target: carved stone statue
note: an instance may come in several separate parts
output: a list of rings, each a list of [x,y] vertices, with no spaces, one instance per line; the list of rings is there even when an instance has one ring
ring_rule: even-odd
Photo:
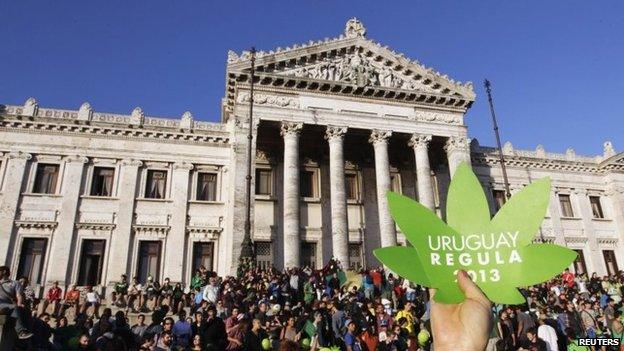
[[[348,21],[347,22],[345,28],[345,34],[347,38],[360,37],[364,37],[366,33],[366,30],[364,26],[358,19],[354,18],[353,18]]]

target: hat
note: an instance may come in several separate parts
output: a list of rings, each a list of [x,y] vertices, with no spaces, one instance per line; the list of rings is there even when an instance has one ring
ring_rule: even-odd
[[[345,321],[344,327],[347,328],[350,324],[354,323],[354,321],[350,319],[349,319]]]

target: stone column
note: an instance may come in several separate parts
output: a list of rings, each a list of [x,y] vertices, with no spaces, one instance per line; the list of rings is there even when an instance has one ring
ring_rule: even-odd
[[[349,267],[349,260],[348,245],[349,241],[348,220],[347,205],[345,187],[344,156],[344,151],[343,142],[347,127],[338,127],[328,126],[326,131],[325,138],[329,141],[330,157],[330,181],[331,215],[333,257],[337,259],[341,262],[343,267]]]
[[[451,174],[451,179],[456,169],[460,163],[465,162],[469,165],[471,164],[470,155],[470,150],[468,142],[466,137],[460,136],[453,136],[448,138],[446,143],[444,149],[447,154],[450,176]]]
[[[373,130],[369,139],[369,143],[373,144],[375,157],[376,190],[380,231],[381,247],[396,246],[396,229],[395,224],[391,216],[386,195],[391,189],[390,169],[388,151],[388,140],[392,133],[391,131]]]
[[[135,209],[136,189],[138,185],[138,174],[139,168],[143,165],[142,161],[131,159],[124,159],[121,162],[117,195],[119,199],[119,210],[116,216],[116,226],[112,234],[110,247],[112,248],[109,257],[109,262],[107,276],[109,283],[113,281],[118,281],[121,274],[128,274],[130,279],[135,273],[130,271],[130,258],[129,251],[132,246],[132,226],[134,217]]]
[[[184,267],[184,259],[186,251],[185,243],[186,239],[187,210],[189,190],[189,172],[194,168],[192,164],[185,162],[181,162],[173,164],[172,183],[172,193],[173,207],[171,221],[171,228],[166,238],[165,249],[164,277],[169,277],[172,282],[182,282],[185,276]]]
[[[606,210],[605,215],[607,218],[612,217],[615,223],[615,228],[617,228],[616,236],[618,237],[618,249],[615,249],[616,259],[618,266],[620,270],[624,269],[624,230],[621,228],[624,228],[624,177],[616,178],[617,174],[613,173],[607,177],[607,187],[605,190],[605,195],[610,199],[611,205],[611,211]],[[605,206],[603,204],[603,211],[605,210]]]
[[[62,197],[58,219],[58,225],[54,233],[53,241],[51,239],[49,266],[48,264],[47,282],[59,281],[61,286],[71,283],[68,278],[71,271],[69,259],[73,248],[75,253],[79,252],[80,248],[74,247],[75,225],[78,209],[82,179],[86,163],[88,159],[82,156],[71,156],[64,158],[65,164],[61,182],[61,193]]]
[[[299,134],[304,124],[283,121],[281,125],[281,134],[284,140],[284,160],[283,183],[283,216],[284,268],[297,267],[300,265],[300,200],[299,177],[300,170],[299,157]]]
[[[27,162],[32,158],[31,154],[19,152],[13,152],[8,154],[6,159],[8,162],[6,166],[4,190],[1,198],[0,207],[0,264],[10,266],[11,256],[13,252],[13,248],[15,225],[15,219],[17,212],[19,200],[22,189]]]
[[[435,210],[435,200],[432,181],[428,151],[428,146],[432,137],[429,135],[413,134],[408,143],[414,150],[415,156],[415,162],[417,178],[418,200],[421,204],[431,210]]]

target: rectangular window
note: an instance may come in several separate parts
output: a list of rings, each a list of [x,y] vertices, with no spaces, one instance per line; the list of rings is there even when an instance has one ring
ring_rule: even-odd
[[[217,174],[213,173],[199,173],[197,181],[197,189],[196,200],[205,201],[216,201],[217,183]]]
[[[559,196],[559,200],[561,209],[562,217],[574,217],[574,215],[571,203],[570,196],[568,195],[560,194]]]
[[[43,164],[41,163],[37,165],[37,167],[34,187],[33,189],[33,193],[44,194],[55,194],[56,192],[57,185],[59,173],[59,165],[53,164]]]
[[[270,242],[260,242],[258,241],[254,243],[255,247],[256,264],[260,268],[264,270],[271,268],[273,266],[272,243]]]
[[[593,217],[593,218],[597,218],[600,219],[604,218],[604,214],[602,208],[599,196],[589,196]]]
[[[390,174],[391,182],[391,191],[396,192],[394,193],[402,194],[401,183],[400,173],[392,173]]]
[[[213,242],[195,242],[193,245],[193,266],[192,272],[195,272],[199,267],[203,266],[209,271],[213,270]]]
[[[350,243],[348,247],[349,255],[349,269],[352,270],[360,270],[363,266],[362,257],[362,253],[361,244],[357,243]]]
[[[255,191],[256,195],[272,195],[272,172],[270,169],[266,169],[256,168],[256,176]]]
[[[345,177],[345,184],[346,196],[347,200],[357,200],[358,198],[359,190],[358,192],[357,175],[355,174],[346,174]]]
[[[493,194],[495,209],[496,211],[500,210],[506,202],[506,196],[504,191],[502,190],[493,190]]]
[[[608,275],[616,275],[619,271],[614,251],[610,250],[603,250],[603,254],[605,263],[607,270]]]
[[[46,248],[47,244],[47,239],[29,238],[25,238],[22,245],[17,273],[17,278],[23,277],[27,277],[31,284],[40,284],[42,275]]]
[[[151,276],[158,281],[160,265],[161,243],[160,241],[141,241],[139,247],[139,253],[137,271],[139,282],[144,283],[146,282],[148,277]]]
[[[83,240],[80,258],[78,281],[78,286],[92,286],[99,285],[101,281],[103,263],[104,259],[105,240]]]
[[[145,198],[156,199],[164,199],[165,195],[167,175],[167,171],[157,170],[148,170],[147,175],[147,179],[145,193]]]
[[[316,269],[316,243],[302,242],[301,245],[301,260],[303,267],[309,267],[312,269]]]
[[[115,168],[95,167],[93,173],[91,189],[90,195],[93,196],[109,197],[112,196],[113,182],[114,180]]]
[[[318,197],[318,188],[317,181],[316,172],[311,170],[302,170],[300,176],[300,197],[307,197],[314,198]]]
[[[573,263],[576,275],[585,274],[587,274],[587,270],[585,261],[583,251],[582,249],[575,249],[574,251],[578,253],[577,257]]]

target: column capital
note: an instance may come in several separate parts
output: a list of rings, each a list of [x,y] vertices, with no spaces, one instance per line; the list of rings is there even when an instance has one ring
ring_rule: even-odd
[[[324,138],[329,141],[336,140],[342,140],[348,129],[347,127],[339,126],[327,126],[326,132],[325,133]]]
[[[67,163],[86,163],[90,160],[88,158],[83,156],[77,155],[71,155],[63,158],[63,160]]]
[[[298,136],[303,127],[303,123],[291,122],[286,121],[282,121],[280,131],[280,133],[283,137],[288,136]]]
[[[444,146],[444,150],[448,153],[451,153],[457,151],[469,151],[469,145],[468,140],[466,137],[462,136],[452,136],[447,139],[447,140]]]
[[[369,143],[374,144],[383,143],[387,143],[392,134],[392,131],[386,130],[378,130],[376,129],[371,131],[371,134],[369,138]]]
[[[174,169],[191,170],[194,168],[193,164],[186,162],[176,162],[172,165]]]
[[[28,160],[32,159],[32,155],[30,153],[26,153],[19,151],[15,152],[9,152],[7,155],[8,159],[21,159]]]
[[[423,134],[414,133],[408,142],[408,146],[414,148],[414,149],[421,148],[427,148],[429,143],[432,139],[432,136]]]
[[[130,166],[141,167],[143,164],[143,162],[139,160],[133,159],[124,159],[120,161],[120,162],[122,166]]]

